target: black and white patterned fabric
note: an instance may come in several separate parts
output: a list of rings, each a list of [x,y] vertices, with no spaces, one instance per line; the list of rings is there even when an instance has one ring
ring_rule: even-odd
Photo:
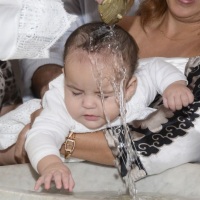
[[[22,98],[21,97],[20,90],[17,85],[15,79],[14,75],[12,71],[11,64],[9,61],[0,61],[0,109],[4,106],[23,103],[22,102]]]
[[[162,98],[159,94],[151,105],[151,107],[157,108],[157,111],[151,114],[144,120],[132,121],[134,122],[128,124],[128,131],[132,142],[131,146],[136,155],[132,160],[128,159],[128,153],[125,145],[124,129],[122,126],[110,128],[106,132],[106,137],[109,145],[113,153],[116,157],[116,165],[123,178],[131,177],[132,181],[136,181],[146,176],[160,173],[170,168],[189,162],[200,162],[200,87],[200,57],[198,57],[189,59],[188,63],[185,69],[185,74],[188,80],[188,87],[192,90],[195,99],[193,103],[179,111],[172,112],[172,111],[163,107]]]

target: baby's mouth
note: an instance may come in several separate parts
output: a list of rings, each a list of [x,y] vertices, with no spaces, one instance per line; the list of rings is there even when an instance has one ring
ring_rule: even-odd
[[[97,121],[99,117],[94,115],[84,115],[84,118],[88,121]]]

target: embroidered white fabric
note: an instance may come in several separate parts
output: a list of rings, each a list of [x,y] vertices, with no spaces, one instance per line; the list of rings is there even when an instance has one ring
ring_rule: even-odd
[[[37,99],[33,99],[31,100],[26,102],[21,105],[15,109],[10,112],[9,112],[1,117],[0,118],[0,138],[1,136],[0,145],[0,150],[3,150],[14,144],[17,140],[19,134],[26,124],[30,123],[30,117],[33,112],[41,107],[41,100]]]
[[[73,15],[66,12],[64,8],[62,0],[14,0],[16,1],[10,0],[1,0],[0,4],[3,10],[3,17],[0,17],[0,21],[1,27],[4,27],[8,30],[2,30],[4,34],[0,40],[0,45],[1,43],[8,44],[5,47],[7,53],[0,57],[0,59],[5,60],[11,59],[30,58],[41,58],[48,57],[48,50],[64,33],[76,19],[76,15]],[[12,42],[5,43],[5,40],[12,40]],[[4,26],[2,25],[8,22],[11,23]],[[10,11],[12,15],[8,15]],[[4,51],[2,48],[0,51]],[[7,21],[4,19],[8,19]]]

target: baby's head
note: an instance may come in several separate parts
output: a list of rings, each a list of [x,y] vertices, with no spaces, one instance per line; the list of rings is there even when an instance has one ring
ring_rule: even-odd
[[[134,93],[136,86],[136,79],[133,75],[137,65],[137,60],[138,48],[134,40],[127,32],[117,25],[113,26],[109,26],[101,22],[93,23],[86,24],[80,27],[73,32],[68,39],[65,45],[64,57],[65,67],[64,65],[65,83],[66,87],[65,92],[65,103],[69,112],[75,120],[92,129],[98,128],[109,121],[113,121],[119,114],[119,109],[120,101],[123,99],[127,101],[131,98]]]
[[[70,36],[67,41],[65,45],[64,58],[65,62],[70,56],[70,54],[76,51],[85,51],[88,55],[97,57],[97,55],[101,56],[101,60],[97,60],[103,62],[108,62],[112,63],[114,61],[112,65],[113,68],[122,68],[120,67],[126,68],[126,78],[130,78],[133,75],[137,65],[138,55],[138,48],[136,43],[132,36],[118,25],[110,26],[102,22],[95,22],[93,23],[89,23],[82,26],[75,30]]]

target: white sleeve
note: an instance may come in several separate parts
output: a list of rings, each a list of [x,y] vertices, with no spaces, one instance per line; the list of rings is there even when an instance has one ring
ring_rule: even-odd
[[[54,89],[47,91],[43,99],[43,103],[44,107],[42,113],[36,119],[32,127],[28,133],[25,144],[25,148],[33,168],[37,171],[37,166],[39,161],[43,158],[48,155],[56,155],[60,157],[59,149],[65,140],[65,138],[68,134],[71,121],[67,114],[63,98],[59,96],[58,91],[56,94]]]
[[[140,64],[138,68],[135,73],[136,77],[137,77],[138,81],[137,91],[140,97],[139,97],[142,102],[145,106],[149,106],[152,102],[154,99],[157,93],[162,94],[164,91],[168,86],[176,81],[183,80],[187,82],[187,80],[185,76],[181,71],[171,64],[167,62],[166,62],[162,59],[158,58],[154,58],[149,60],[150,61],[144,64]]]
[[[34,2],[30,0],[23,1],[23,0],[14,1],[10,0],[1,0],[0,5],[0,13],[1,11],[0,23],[3,28],[1,31],[0,45],[2,50],[0,53],[0,59],[5,60],[13,59],[30,58],[39,58],[48,57],[48,52],[49,47],[53,45],[58,38],[67,30],[71,22],[75,20],[75,16],[65,12],[62,0],[35,0]]]

